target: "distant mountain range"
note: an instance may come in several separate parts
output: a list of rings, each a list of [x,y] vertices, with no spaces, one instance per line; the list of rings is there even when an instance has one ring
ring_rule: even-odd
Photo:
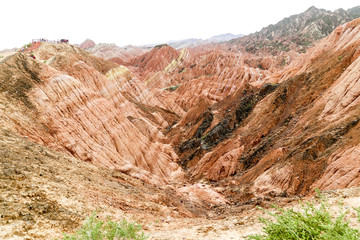
[[[352,20],[360,17],[360,6],[355,7],[347,10],[339,9],[332,12],[324,9],[319,9],[313,6],[302,13],[285,18],[276,24],[272,24],[264,28],[260,31],[241,38],[230,40],[230,43],[239,43],[244,47],[246,51],[251,53],[266,52],[274,55],[282,51],[288,51],[292,49],[302,53],[312,46],[320,39],[328,35],[338,26]]]
[[[266,54],[276,55],[282,52],[288,52],[292,50],[299,52],[305,52],[309,47],[313,46],[321,39],[325,37],[333,31],[336,27],[352,20],[360,17],[360,6],[355,7],[347,10],[341,9],[330,11],[312,6],[305,12],[285,18],[277,23],[265,27],[260,31],[246,36],[242,34],[235,35],[230,33],[222,34],[206,39],[191,38],[187,39],[171,41],[164,43],[176,49],[189,48],[208,44],[221,43],[227,44],[229,48],[235,51],[239,50],[262,55]],[[129,50],[133,54],[134,52],[143,53],[160,44],[149,44],[141,46],[135,46],[125,47],[119,47],[109,44],[92,47],[90,50],[94,52],[102,52],[99,56],[109,59],[120,54],[108,54],[115,49],[118,53],[119,52],[128,54]]]
[[[223,34],[217,35],[207,39],[202,39],[192,38],[181,40],[176,40],[167,42],[166,44],[176,49],[194,47],[206,44],[217,43],[223,42],[242,37],[244,36],[243,34],[239,34],[235,35],[230,33],[225,33],[227,34]],[[150,45],[146,45],[146,47],[152,47],[157,45],[159,44],[148,44]]]
[[[86,40],[78,46],[82,48],[86,49],[96,55],[106,59],[113,59],[117,58],[117,63],[121,64],[127,61],[132,57],[135,57],[149,51],[154,47],[162,44],[149,44],[141,46],[135,46],[127,45],[129,46],[120,47],[114,44],[109,44],[105,43],[97,44],[90,39],[86,39]],[[227,33],[218,35],[217,35],[205,40],[193,38],[181,40],[167,42],[166,44],[176,49],[196,47],[202,45],[206,44],[226,42],[227,41],[244,36],[243,34],[233,35],[235,34]]]

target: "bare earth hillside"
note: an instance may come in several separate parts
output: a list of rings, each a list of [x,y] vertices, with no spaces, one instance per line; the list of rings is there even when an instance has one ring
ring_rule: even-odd
[[[311,199],[315,188],[325,192],[334,203],[345,197],[344,203],[349,207],[359,207],[360,167],[359,157],[360,147],[360,19],[356,19],[337,27],[326,37],[302,54],[290,53],[266,57],[237,51],[222,44],[206,45],[188,49],[177,50],[167,45],[159,45],[150,50],[133,54],[117,52],[105,59],[80,48],[64,43],[55,44],[41,43],[33,52],[35,59],[25,52],[17,52],[0,59],[0,239],[53,239],[78,228],[86,217],[96,210],[101,218],[127,219],[141,223],[151,239],[244,239],[247,235],[261,232],[261,225],[256,218],[263,213],[255,206],[268,208],[275,203],[281,206],[297,206],[299,198]],[[353,210],[350,217],[351,225],[356,225],[356,216]],[[86,47],[96,47],[89,41]]]

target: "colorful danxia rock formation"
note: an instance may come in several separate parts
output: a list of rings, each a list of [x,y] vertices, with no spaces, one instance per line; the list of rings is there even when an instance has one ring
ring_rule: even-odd
[[[276,201],[281,204],[305,196],[311,196],[316,188],[324,191],[360,187],[360,71],[360,19],[355,19],[337,27],[314,42],[314,46],[301,53],[294,51],[282,51],[269,54],[239,50],[239,41],[245,41],[248,37],[235,41],[202,45],[192,48],[176,49],[166,44],[158,45],[150,49],[131,47],[125,49],[107,44],[96,44],[89,39],[78,47],[62,43],[54,44],[42,43],[30,53],[18,52],[0,60],[0,159],[1,163],[0,224],[0,238],[10,238],[19,234],[12,230],[15,225],[25,229],[22,236],[37,239],[48,239],[49,233],[59,237],[62,231],[73,231],[90,212],[101,207],[103,215],[124,215],[146,221],[160,217],[168,222],[183,218],[199,218],[220,219],[232,214],[241,214],[257,205],[269,206]],[[305,14],[321,14],[315,9],[309,9]],[[38,224],[29,228],[28,221]],[[346,14],[355,17],[355,10]]]

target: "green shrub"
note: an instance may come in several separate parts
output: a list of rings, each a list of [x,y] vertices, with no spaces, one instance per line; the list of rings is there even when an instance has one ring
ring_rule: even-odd
[[[118,222],[114,222],[109,218],[105,221],[101,221],[94,212],[87,220],[84,224],[78,231],[71,235],[64,234],[63,240],[101,240],[105,239],[110,240],[126,239],[130,240],[143,240],[148,237],[141,231],[141,225],[134,223],[130,223],[125,220]]]
[[[357,211],[358,216],[358,220],[360,223],[360,207],[354,208],[356,207],[352,208]]]
[[[330,205],[325,197],[320,197],[320,206],[317,208],[313,202],[306,202],[301,205],[300,211],[296,211],[293,209],[286,209],[275,207],[277,209],[277,213],[266,212],[275,219],[275,222],[264,218],[260,218],[260,221],[265,224],[264,229],[265,235],[253,235],[249,236],[249,239],[262,240],[288,239],[300,240],[304,239],[313,240],[350,240],[354,239],[355,240],[360,239],[360,234],[359,230],[351,228],[348,221],[344,219],[347,212],[345,212],[341,204],[339,204],[340,209],[340,213],[338,217],[333,216],[330,210]]]

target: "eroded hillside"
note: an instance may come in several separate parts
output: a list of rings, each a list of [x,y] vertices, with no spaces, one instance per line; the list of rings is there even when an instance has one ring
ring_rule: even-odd
[[[189,110],[186,123],[180,122],[169,130],[168,134],[174,139],[172,143],[177,151],[182,166],[190,175],[193,180],[204,179],[215,181],[214,185],[219,186],[218,181],[222,179],[221,184],[231,184],[225,192],[238,201],[244,201],[257,196],[272,195],[281,196],[306,194],[316,187],[323,189],[341,188],[357,186],[359,181],[357,160],[353,158],[359,145],[359,125],[358,94],[359,30],[359,20],[355,20],[338,28],[315,47],[291,63],[289,67],[274,75],[266,77],[277,83],[265,83],[260,87],[255,87],[251,84],[213,105],[208,105],[204,102]]]
[[[358,154],[360,147],[359,131],[360,77],[360,20],[357,19],[340,26],[304,54],[260,58],[250,53],[238,53],[221,45],[210,45],[178,50],[166,45],[160,45],[145,53],[120,61],[115,57],[110,61],[68,44],[43,44],[34,51],[35,60],[25,53],[16,53],[0,61],[1,188],[1,221],[4,238],[38,238],[49,239],[49,235],[59,236],[62,231],[72,231],[93,209],[98,209],[102,215],[123,216],[143,222],[159,217],[166,222],[175,222],[182,218],[221,219],[230,215],[242,214],[257,205],[268,207],[275,201],[281,204],[313,193],[314,188],[325,190],[355,187],[360,185]],[[22,231],[16,230],[16,226],[21,226]],[[286,66],[281,63],[285,58]]]
[[[264,28],[257,32],[245,37],[232,40],[230,47],[235,50],[237,48],[242,48],[247,52],[255,53],[260,55],[264,54],[279,55],[282,51],[289,52],[290,50],[294,50],[297,52],[304,52],[311,47],[315,45],[318,41],[331,33],[336,27],[359,17],[360,17],[360,6],[345,10],[340,8],[332,12],[312,6],[309,9],[302,13],[291,16],[282,20],[275,24],[272,24]]]

